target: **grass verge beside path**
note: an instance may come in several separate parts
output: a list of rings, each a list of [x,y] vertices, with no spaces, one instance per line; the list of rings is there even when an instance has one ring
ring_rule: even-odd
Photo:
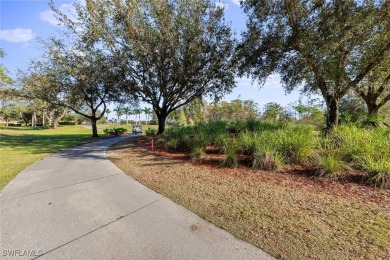
[[[152,154],[143,148],[138,147],[131,141],[124,141],[112,147],[109,153],[109,158],[122,170],[140,182],[187,208],[207,220],[225,229],[236,236],[257,246],[275,257],[285,259],[388,259],[390,252],[390,212],[374,203],[360,201],[348,198],[337,197],[304,189],[290,188],[285,186],[247,179],[221,173],[210,169],[200,168],[190,163],[161,157]]]
[[[66,148],[93,141],[95,139],[90,138],[92,134],[90,130],[80,126],[68,126],[55,129],[43,129],[27,127],[0,127],[0,146],[1,150],[0,155],[0,191],[20,172],[28,166],[50,154]]]

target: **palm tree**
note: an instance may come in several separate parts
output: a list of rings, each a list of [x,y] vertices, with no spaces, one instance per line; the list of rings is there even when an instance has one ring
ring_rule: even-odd
[[[111,112],[110,109],[107,108],[105,112],[106,112],[107,120],[108,123],[109,121],[109,113]]]
[[[115,108],[114,110],[116,113],[116,115],[118,119],[118,124],[120,124],[120,117],[121,117],[123,113],[122,112],[122,108],[120,107]]]
[[[134,109],[133,113],[135,114],[136,118],[136,125],[137,125],[141,124],[140,119],[140,115],[142,111],[141,109]]]
[[[144,110],[143,110],[146,116],[146,124],[150,125],[149,124],[149,116],[152,112],[152,109],[150,108],[145,107]]]
[[[131,112],[129,107],[124,107],[122,110],[126,118],[126,125],[128,125],[128,116],[129,116]]]

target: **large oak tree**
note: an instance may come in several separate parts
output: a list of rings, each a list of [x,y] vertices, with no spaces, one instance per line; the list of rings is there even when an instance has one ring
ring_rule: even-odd
[[[339,101],[350,89],[356,89],[365,76],[377,67],[389,53],[390,47],[390,2],[385,0],[368,0],[364,1],[342,0],[304,0],[247,0],[242,3],[244,10],[248,15],[247,30],[243,35],[242,41],[237,50],[237,54],[240,62],[240,72],[257,78],[261,83],[271,74],[276,72],[280,74],[284,86],[288,92],[304,83],[305,91],[320,91],[327,105],[327,129],[330,130],[333,126],[338,124],[339,112]]]
[[[88,15],[84,18],[90,22],[89,28],[92,33],[87,37],[103,40],[105,43],[122,63],[122,83],[129,94],[152,105],[153,109],[157,116],[159,125],[158,134],[164,133],[166,117],[173,111],[206,94],[218,99],[234,87],[234,70],[230,62],[234,49],[234,41],[231,36],[231,29],[224,21],[222,8],[213,1],[205,0],[174,0],[116,1],[99,0],[87,2]],[[76,9],[84,9],[81,4]]]

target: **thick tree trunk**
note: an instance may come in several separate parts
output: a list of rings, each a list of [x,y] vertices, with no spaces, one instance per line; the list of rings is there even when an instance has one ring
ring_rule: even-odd
[[[53,129],[56,129],[58,126],[59,119],[55,118],[54,117],[53,124]]]
[[[326,128],[325,132],[328,133],[330,133],[334,127],[338,125],[339,117],[339,99],[334,97],[331,97],[326,100],[327,106],[327,117]]]
[[[99,137],[97,127],[97,120],[95,116],[93,114],[91,118],[90,117],[92,129],[92,137]]]
[[[157,115],[158,121],[158,130],[157,135],[162,134],[163,134],[165,130],[166,120],[166,119],[168,115],[168,113],[161,113],[161,112]]]

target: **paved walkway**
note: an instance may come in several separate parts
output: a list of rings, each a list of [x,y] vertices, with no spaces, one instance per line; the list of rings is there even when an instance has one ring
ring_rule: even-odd
[[[271,259],[268,255],[256,247],[237,239],[168,199],[142,185],[126,175],[107,159],[105,153],[107,147],[128,137],[122,137],[89,144],[70,149],[51,155],[32,165],[18,175],[0,194],[1,211],[0,220],[0,259],[154,259]]]

